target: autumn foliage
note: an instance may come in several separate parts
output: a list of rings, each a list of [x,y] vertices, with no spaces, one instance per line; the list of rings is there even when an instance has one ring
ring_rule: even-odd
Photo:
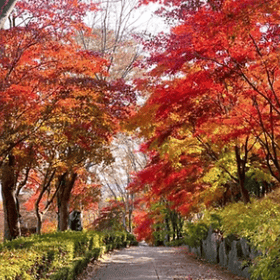
[[[96,5],[84,3],[74,0],[65,1],[22,1],[18,2],[10,18],[10,28],[0,30],[0,119],[0,162],[2,166],[2,189],[4,208],[7,214],[8,224],[5,234],[6,239],[12,239],[19,234],[17,212],[14,193],[18,194],[25,186],[34,193],[33,200],[38,220],[38,232],[40,232],[42,216],[56,200],[58,209],[60,230],[67,229],[69,202],[74,207],[93,207],[98,197],[98,184],[92,175],[87,173],[90,166],[102,162],[108,163],[112,159],[108,146],[112,137],[119,129],[119,124],[129,117],[135,102],[134,94],[130,87],[120,80],[109,82],[99,78],[107,75],[107,61],[94,52],[83,48],[76,39],[77,32],[82,32],[89,38],[93,39],[91,29],[87,27],[83,20],[87,13],[96,11]]]
[[[150,94],[148,100],[131,121],[131,127],[140,129],[139,135],[147,139],[143,149],[150,156],[150,161],[146,168],[138,173],[130,188],[137,192],[141,191],[148,206],[154,201],[160,201],[164,198],[172,203],[174,209],[185,216],[211,205],[222,206],[231,201],[242,200],[245,204],[250,203],[250,197],[258,194],[249,188],[249,180],[257,181],[264,194],[267,184],[277,185],[280,181],[279,172],[279,84],[279,1],[253,1],[249,0],[235,1],[230,0],[218,1],[212,1],[161,1],[165,6],[159,12],[162,16],[172,18],[174,23],[169,34],[160,34],[153,40],[144,42],[146,49],[151,55],[143,65],[148,65],[150,70],[147,78],[135,81],[140,91],[148,87]],[[144,4],[156,1],[143,1]]]
[[[124,203],[120,201],[117,201],[112,199],[112,200],[107,201],[107,206],[105,206],[100,209],[98,218],[94,220],[94,222],[87,227],[93,229],[100,231],[108,230],[123,231],[125,227],[123,223],[125,218],[123,216]]]
[[[210,207],[223,207],[230,202],[242,200],[245,205],[250,204],[252,197],[262,197],[280,184],[279,139],[280,94],[279,49],[280,2],[273,0],[255,0],[163,1],[149,0],[139,1],[142,6],[154,1],[163,5],[157,13],[172,23],[170,32],[159,34],[150,40],[142,41],[145,53],[150,54],[137,65],[146,75],[130,83],[110,75],[113,59],[105,60],[106,54],[86,49],[81,40],[94,41],[96,30],[92,30],[82,21],[88,12],[95,12],[98,6],[75,0],[39,1],[18,1],[9,21],[10,27],[0,30],[0,150],[1,180],[4,210],[7,218],[5,237],[11,239],[19,235],[16,197],[22,190],[33,192],[27,206],[35,208],[40,232],[44,215],[51,209],[59,214],[59,229],[66,230],[68,211],[75,208],[96,210],[100,192],[100,183],[91,170],[92,166],[111,164],[113,159],[109,146],[113,136],[123,128],[133,131],[144,141],[139,151],[149,158],[144,169],[134,168],[133,181],[127,171],[127,189],[125,193],[135,203],[130,210],[136,207],[134,215],[135,232],[139,239],[153,240],[155,232],[165,224],[167,232],[172,232],[171,227],[182,218]],[[100,213],[95,226],[121,228],[125,218],[126,206],[115,197]],[[145,104],[136,108],[136,92],[146,98]],[[179,239],[181,226],[175,228]]]

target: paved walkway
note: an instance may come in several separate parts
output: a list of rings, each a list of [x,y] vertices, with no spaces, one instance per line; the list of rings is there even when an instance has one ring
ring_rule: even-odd
[[[132,247],[117,251],[108,256],[108,255],[96,263],[91,264],[83,276],[78,279],[81,280],[162,280],[180,280],[184,279],[191,280],[222,280],[245,279],[240,277],[237,277],[228,272],[223,270],[217,266],[196,260],[195,258],[187,254],[185,247],[174,248],[168,247],[148,247],[143,244],[138,247]]]

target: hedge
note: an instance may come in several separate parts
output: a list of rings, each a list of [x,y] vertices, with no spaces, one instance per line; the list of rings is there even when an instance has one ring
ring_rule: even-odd
[[[76,278],[77,275],[80,274],[91,260],[96,259],[102,254],[113,249],[137,244],[135,238],[132,234],[121,232],[103,232],[85,231],[81,232],[69,231],[64,232],[59,232],[41,235],[34,235],[27,238],[22,237],[11,241],[0,244],[0,259],[1,263],[0,270],[0,280],[10,280],[57,279],[71,280]]]

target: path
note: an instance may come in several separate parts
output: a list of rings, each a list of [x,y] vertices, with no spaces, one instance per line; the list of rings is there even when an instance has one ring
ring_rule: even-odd
[[[182,247],[177,248],[165,247],[149,247],[144,245],[137,247],[132,247],[117,251],[106,257],[96,264],[91,264],[86,273],[78,280],[180,280],[184,279],[191,280],[224,280],[243,279],[245,278],[237,277],[228,272],[223,270],[217,266],[200,261],[191,256],[186,253],[186,248]]]

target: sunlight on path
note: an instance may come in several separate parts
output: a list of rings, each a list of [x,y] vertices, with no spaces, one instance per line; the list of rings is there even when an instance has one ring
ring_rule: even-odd
[[[216,266],[200,262],[186,254],[186,249],[183,247],[179,248],[161,247],[150,247],[140,243],[140,247],[135,247],[127,248],[114,253],[101,261],[97,270],[86,277],[82,280],[164,280],[180,280],[184,279],[191,280],[224,280],[243,279],[245,278],[236,277],[229,273],[222,270]]]

